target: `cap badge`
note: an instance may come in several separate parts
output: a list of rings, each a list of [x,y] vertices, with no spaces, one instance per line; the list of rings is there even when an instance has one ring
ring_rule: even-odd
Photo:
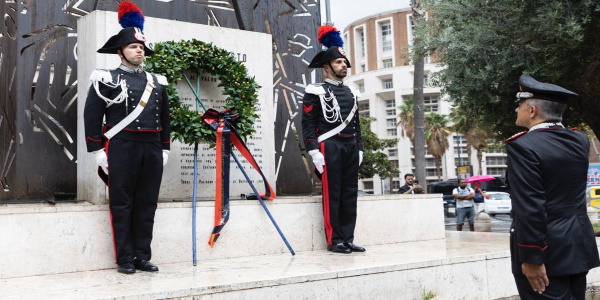
[[[337,47],[338,51],[341,55],[346,56],[346,54],[342,47]]]
[[[138,40],[138,41],[145,42],[146,40],[146,39],[143,33],[139,28],[135,27],[135,31],[134,38]]]

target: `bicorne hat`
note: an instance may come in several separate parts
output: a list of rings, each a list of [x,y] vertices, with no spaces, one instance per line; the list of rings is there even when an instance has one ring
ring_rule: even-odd
[[[340,32],[334,27],[330,25],[324,25],[319,28],[318,33],[318,41],[324,46],[328,49],[319,52],[315,56],[311,61],[308,68],[321,68],[326,63],[334,59],[340,58],[344,58],[346,61],[347,68],[351,68],[350,62],[347,57],[343,49],[343,40],[341,39]]]
[[[117,54],[117,50],[118,50],[127,45],[134,43],[139,43],[144,45],[145,55],[148,56],[152,55],[154,52],[150,43],[146,44],[146,39],[143,33],[144,17],[141,10],[131,1],[122,1],[117,8],[119,22],[123,28],[119,33],[109,38],[103,47],[97,50],[98,53],[113,54]]]
[[[567,103],[571,99],[580,97],[577,93],[576,93],[554,84],[540,82],[538,81],[528,74],[524,73],[519,77],[519,86],[520,92],[516,94],[517,99],[516,102],[532,98],[563,103]]]

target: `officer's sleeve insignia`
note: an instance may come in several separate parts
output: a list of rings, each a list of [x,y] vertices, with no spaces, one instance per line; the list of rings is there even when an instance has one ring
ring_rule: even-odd
[[[319,95],[325,95],[325,90],[322,86],[318,86],[310,84],[305,88],[305,92],[310,94]]]
[[[313,107],[312,103],[311,105],[308,105],[304,104],[303,107],[303,111],[308,114],[309,113],[312,111]]]
[[[524,131],[520,132],[510,137],[503,142],[506,143],[507,143],[527,133],[529,131]]]
[[[167,78],[165,76],[156,74],[155,75],[157,79],[157,82],[162,85],[167,86],[168,84]]]

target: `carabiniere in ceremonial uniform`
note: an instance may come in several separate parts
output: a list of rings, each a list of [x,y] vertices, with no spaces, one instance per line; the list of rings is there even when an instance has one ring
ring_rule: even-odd
[[[107,42],[98,52],[103,53],[120,54],[123,63],[119,68],[112,70],[95,70],[90,77],[91,85],[85,105],[84,114],[87,150],[96,154],[100,167],[98,171],[103,175],[109,191],[109,202],[113,232],[117,270],[122,273],[134,273],[136,269],[146,271],[158,271],[157,267],[149,262],[151,258],[151,245],[154,221],[164,164],[166,164],[170,147],[170,135],[168,98],[166,88],[167,82],[165,77],[145,72],[138,63],[128,60],[124,53],[130,45],[143,45],[143,51],[137,49],[141,56],[154,54],[152,49],[147,46],[142,31],[135,27],[127,27],[111,38]],[[139,55],[133,57],[139,59]]]
[[[326,240],[330,251],[341,253],[364,252],[364,248],[353,244],[357,213],[358,168],[361,162],[363,149],[360,124],[357,109],[357,100],[360,95],[358,91],[346,85],[341,81],[350,65],[340,45],[331,45],[327,50],[319,52],[310,63],[309,68],[326,68],[327,76],[323,83],[307,86],[303,100],[302,131],[306,149],[311,156],[322,182],[323,209]],[[321,41],[324,27],[327,34],[340,34],[335,28],[324,26],[319,30],[319,40]]]

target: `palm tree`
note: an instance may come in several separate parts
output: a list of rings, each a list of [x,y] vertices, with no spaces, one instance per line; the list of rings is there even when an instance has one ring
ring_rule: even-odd
[[[468,142],[476,151],[477,161],[478,165],[479,175],[482,175],[482,163],[483,151],[488,145],[489,132],[480,127],[481,123],[477,121],[477,123],[468,133],[466,137]]]
[[[447,129],[449,120],[446,115],[442,115],[435,113],[428,113],[425,118],[425,136],[428,152],[434,157],[436,169],[438,175],[438,179],[441,179],[441,173],[442,175],[441,167],[442,163],[441,158],[449,147],[448,138],[451,132]]]
[[[482,163],[483,151],[488,145],[488,140],[491,134],[483,127],[483,123],[477,112],[477,109],[473,107],[472,109],[455,109],[451,112],[450,117],[454,124],[452,128],[456,133],[461,134],[467,139],[467,151],[468,161],[471,161],[472,148],[476,150],[476,154],[478,165],[479,175],[482,175]]]
[[[413,108],[414,102],[412,99],[409,99],[404,101],[402,105],[398,107],[400,111],[399,116],[398,114],[399,121],[397,124],[397,126],[401,127],[401,133],[403,137],[408,137],[410,141],[414,144],[415,127],[414,124],[414,112]]]

